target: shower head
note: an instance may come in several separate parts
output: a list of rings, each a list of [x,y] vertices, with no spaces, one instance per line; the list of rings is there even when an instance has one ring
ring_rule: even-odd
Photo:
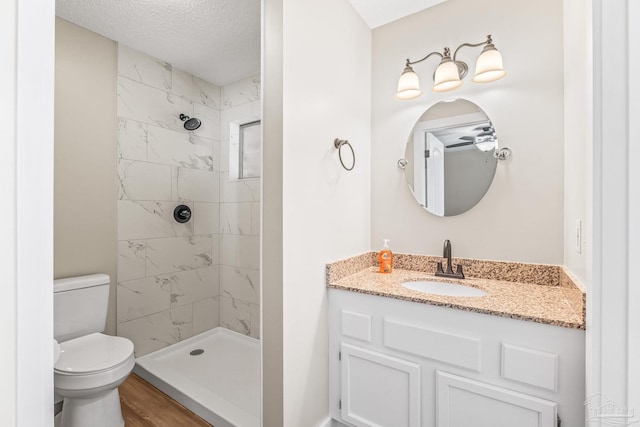
[[[184,122],[184,125],[183,125],[186,130],[191,131],[198,129],[201,125],[201,121],[199,119],[195,118],[191,118],[188,116],[184,114],[180,114],[179,118]]]

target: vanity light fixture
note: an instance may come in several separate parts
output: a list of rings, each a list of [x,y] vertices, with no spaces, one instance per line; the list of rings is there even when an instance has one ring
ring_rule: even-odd
[[[407,59],[404,70],[398,82],[398,89],[395,98],[401,100],[408,100],[418,98],[423,92],[420,88],[418,75],[413,70],[412,65],[422,62],[434,55],[439,56],[441,60],[434,74],[434,84],[432,88],[432,92],[442,92],[454,90],[463,84],[463,78],[468,74],[468,67],[466,63],[456,59],[459,50],[463,47],[484,47],[476,62],[475,76],[471,80],[478,83],[492,82],[504,77],[506,73],[503,68],[502,57],[493,44],[491,35],[488,35],[486,41],[474,44],[470,43],[463,43],[456,48],[452,59],[449,47],[445,47],[443,53],[437,52],[431,52],[421,59],[414,61]]]

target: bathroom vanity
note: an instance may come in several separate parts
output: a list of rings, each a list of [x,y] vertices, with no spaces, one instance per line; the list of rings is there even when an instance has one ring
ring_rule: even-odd
[[[454,264],[463,263],[470,278],[454,282],[486,291],[485,297],[467,297],[427,294],[403,287],[401,283],[419,280],[443,280],[432,276],[436,263],[442,259],[436,257],[395,254],[393,274],[377,274],[372,253],[327,265],[327,283],[329,288],[330,350],[330,410],[332,418],[346,425],[359,426],[485,427],[556,427],[560,419],[563,426],[584,426],[584,294],[570,275],[562,267],[474,260],[454,259]]]

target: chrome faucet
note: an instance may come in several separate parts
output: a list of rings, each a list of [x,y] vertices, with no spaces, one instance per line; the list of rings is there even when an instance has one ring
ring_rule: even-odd
[[[451,242],[447,238],[444,242],[443,254],[443,258],[446,258],[447,262],[447,267],[445,272],[443,269],[442,261],[437,263],[437,267],[435,275],[441,277],[447,277],[463,279],[465,278],[462,268],[462,264],[458,264],[455,274],[452,268],[452,255]]]

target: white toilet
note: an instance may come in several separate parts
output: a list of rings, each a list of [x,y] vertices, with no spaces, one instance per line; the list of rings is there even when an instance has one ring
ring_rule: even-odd
[[[54,280],[54,337],[60,344],[60,355],[54,366],[54,391],[64,399],[62,413],[56,417],[56,426],[65,427],[120,427],[124,426],[117,386],[123,383],[133,368],[135,363],[133,342],[125,338],[104,335],[107,312],[110,278],[105,273],[85,276]]]

